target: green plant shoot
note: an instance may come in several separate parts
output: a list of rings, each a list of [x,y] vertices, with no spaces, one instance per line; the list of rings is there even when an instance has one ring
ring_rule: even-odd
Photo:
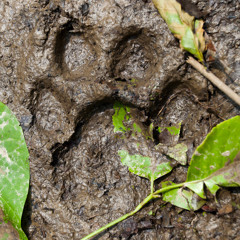
[[[172,182],[162,182],[162,188],[155,191],[153,183],[156,179],[170,172],[172,169],[170,162],[162,162],[151,157],[138,154],[131,155],[127,150],[119,150],[119,155],[123,164],[127,166],[131,172],[141,177],[148,178],[151,182],[151,190],[149,195],[131,212],[126,214],[85,237],[81,240],[87,240],[114,225],[120,222],[138,212],[142,207],[153,199],[161,197],[161,193],[163,200],[169,202],[178,207],[189,210],[197,210],[203,206],[207,201],[204,189],[205,185],[214,196],[220,187],[240,187],[240,181],[240,116],[237,116],[221,123],[214,128],[211,131],[203,142],[196,150],[192,157],[188,171],[186,182],[176,184]],[[116,112],[122,112],[126,107],[121,104],[116,104],[115,113],[113,119],[113,124],[120,122],[116,120]],[[128,120],[132,125],[131,118],[131,109],[128,107],[129,119],[123,123],[122,130],[123,126],[128,131],[133,131],[134,128],[126,128]],[[159,128],[157,129],[161,132],[159,129],[163,130],[164,128],[173,133],[169,127]],[[152,131],[154,125],[150,124],[149,130]],[[172,135],[177,135],[181,132],[179,130]],[[123,119],[121,115],[119,119]],[[156,151],[154,147],[152,151]],[[130,134],[129,136],[135,137]]]
[[[170,162],[170,161],[163,162],[159,161],[156,159],[139,155],[131,155],[126,151],[121,149],[118,153],[121,158],[121,162],[129,167],[129,171],[139,176],[149,179],[151,183],[151,192],[153,193],[154,190],[153,185],[154,181],[162,176],[163,176],[170,172],[172,169]]]
[[[21,227],[21,219],[26,198],[28,193],[30,173],[29,172],[29,160],[28,162],[29,155],[28,151],[23,134],[22,130],[17,119],[6,106],[2,103],[0,103],[0,187],[0,206],[4,213],[5,217],[5,221],[10,221],[19,234],[19,239],[23,240],[27,240],[27,238]]]

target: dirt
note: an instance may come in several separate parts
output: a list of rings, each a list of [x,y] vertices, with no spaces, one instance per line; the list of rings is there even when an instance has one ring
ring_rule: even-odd
[[[178,42],[169,31],[150,0],[19,0],[1,0],[0,5],[0,100],[11,108],[19,120],[23,129],[30,155],[31,181],[29,194],[23,216],[23,227],[30,240],[54,239],[58,240],[79,239],[109,222],[134,209],[149,193],[149,181],[129,173],[127,168],[121,164],[117,151],[128,143],[117,139],[114,133],[112,123],[113,103],[117,100],[138,109],[142,123],[156,122],[165,125],[176,124],[182,121],[181,140],[188,145],[188,161],[193,152],[213,126],[222,121],[238,114],[240,109],[233,102],[207,82],[205,78],[185,63],[186,55],[179,47]],[[205,209],[197,212],[184,211],[160,200],[155,200],[134,216],[99,235],[96,239],[239,239],[240,223],[240,196],[237,189],[226,189],[219,192],[217,205],[214,200],[209,202]],[[227,68],[225,74],[219,64],[211,64],[210,69],[240,95],[240,0],[219,1],[195,0],[193,2],[203,14],[205,22],[205,29],[215,45],[218,57]],[[185,180],[187,167],[178,167],[166,178],[177,183]],[[160,185],[160,180],[156,182],[156,187]]]

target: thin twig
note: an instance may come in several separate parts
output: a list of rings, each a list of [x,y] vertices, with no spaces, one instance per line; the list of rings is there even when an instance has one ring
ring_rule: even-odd
[[[231,99],[240,106],[240,96],[238,95],[230,88],[218,78],[211,72],[208,72],[202,64],[201,64],[193,58],[192,57],[188,57],[190,58],[186,62],[190,64],[203,75],[209,80],[218,88],[224,93]]]
[[[81,239],[82,240],[87,240],[93,237],[107,229],[124,220],[128,218],[133,215],[141,209],[144,208],[142,207],[148,203],[148,202],[157,197],[157,196],[151,194],[143,200],[132,212],[126,214],[112,222],[95,231]]]
[[[159,198],[161,196],[158,194],[164,193],[171,190],[178,188],[183,187],[185,183],[180,183],[178,184],[167,186],[158,190],[153,193],[152,193],[145,198],[132,212],[128,213],[117,219],[113,221],[92,233],[88,235],[81,239],[82,240],[88,240],[93,237],[97,235],[107,229],[128,218],[133,215],[140,210],[149,202],[153,199]]]

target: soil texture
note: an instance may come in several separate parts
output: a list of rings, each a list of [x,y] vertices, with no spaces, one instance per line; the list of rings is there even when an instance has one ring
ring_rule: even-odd
[[[136,109],[140,121],[147,126],[151,121],[167,126],[182,122],[180,141],[188,145],[188,160],[210,130],[217,124],[224,120],[239,114],[240,108],[208,82],[204,77],[185,62],[187,57],[150,0],[1,0],[0,5],[0,99],[15,113],[23,128],[30,155],[31,181],[30,190],[23,216],[23,227],[30,240],[71,240],[79,239],[111,221],[134,209],[149,193],[150,186],[148,181],[132,174],[121,163],[117,151],[123,147],[130,147],[131,143],[119,141],[113,130],[112,118],[114,101],[119,101]],[[211,197],[205,208],[197,212],[184,211],[164,202],[160,199],[150,203],[134,216],[104,232],[93,239],[167,240],[172,239],[239,239],[240,223],[240,194],[237,189],[224,189],[218,192],[218,204]],[[219,61],[209,64],[209,68],[232,88],[236,93],[240,94],[240,0],[191,0],[205,22],[205,29],[215,46]],[[187,167],[177,167],[165,179],[178,183],[186,180]],[[161,178],[155,185],[160,186]]]

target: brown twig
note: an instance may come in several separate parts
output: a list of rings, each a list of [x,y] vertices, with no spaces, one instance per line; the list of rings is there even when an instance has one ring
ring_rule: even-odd
[[[190,64],[203,75],[209,80],[218,88],[224,93],[231,99],[240,106],[240,96],[238,95],[230,88],[218,78],[211,72],[208,72],[202,64],[201,64],[193,58],[191,57],[190,56],[186,62]]]

